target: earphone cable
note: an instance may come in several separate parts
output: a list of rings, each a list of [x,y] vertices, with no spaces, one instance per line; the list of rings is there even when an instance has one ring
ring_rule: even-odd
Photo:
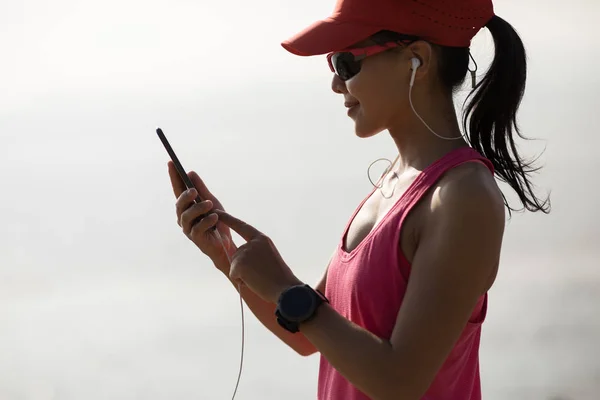
[[[242,285],[241,282],[238,286],[239,297],[241,313],[241,344],[240,361],[237,379],[232,398],[234,400],[238,390],[243,368],[244,355],[245,343],[245,326],[244,311],[242,293]],[[215,236],[219,241],[227,258],[230,266],[231,264],[231,257],[217,228],[213,231]]]

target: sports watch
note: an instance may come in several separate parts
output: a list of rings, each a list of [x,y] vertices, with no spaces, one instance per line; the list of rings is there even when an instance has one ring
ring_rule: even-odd
[[[296,285],[285,290],[280,296],[278,300],[275,314],[278,322],[282,327],[290,332],[295,333],[299,331],[299,324],[306,322],[313,318],[318,307],[325,302],[329,302],[327,298],[320,291],[312,289],[309,285]]]

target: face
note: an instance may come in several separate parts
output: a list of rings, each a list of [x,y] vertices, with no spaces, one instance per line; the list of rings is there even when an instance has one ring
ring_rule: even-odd
[[[348,109],[348,115],[355,121],[355,134],[360,137],[370,137],[388,128],[398,120],[404,118],[409,107],[408,98],[409,83],[411,74],[410,65],[410,52],[405,48],[396,46],[392,48],[381,51],[374,42],[366,40],[351,47],[355,54],[364,53],[367,57],[335,54],[328,56],[331,65],[335,66],[339,73],[343,78],[346,72],[352,75],[353,58],[360,58],[360,71],[349,79],[344,81],[335,73],[332,82],[332,90],[344,96],[344,104]]]

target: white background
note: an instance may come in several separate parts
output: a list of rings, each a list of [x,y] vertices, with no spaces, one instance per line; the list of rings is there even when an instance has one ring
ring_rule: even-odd
[[[287,53],[278,43],[315,20],[329,15],[333,2],[148,0],[77,1],[4,0],[0,5],[0,400],[230,399],[236,380],[240,349],[240,311],[237,293],[184,236],[175,223],[174,202],[166,170],[167,156],[153,129],[161,125],[186,168],[198,170],[229,211],[269,234],[300,278],[313,283],[320,275],[350,213],[370,188],[365,169],[374,158],[395,156],[393,144],[385,134],[369,140],[356,139],[340,98],[329,90],[331,76],[324,57],[302,58]],[[539,140],[521,143],[522,152],[533,157],[546,149],[539,161],[544,167],[535,180],[542,194],[551,189],[554,209],[550,216],[517,214],[508,223],[500,273],[492,291],[481,346],[481,372],[485,400],[597,399],[600,391],[600,280],[598,158],[597,115],[600,61],[597,57],[599,3],[589,0],[529,2],[509,0],[497,3],[495,12],[516,26],[529,51],[529,81],[519,120],[524,134]],[[318,357],[300,358],[263,328],[246,309],[247,351],[238,399],[315,399]],[[494,49],[488,32],[484,30],[474,40],[473,51],[483,73]]]

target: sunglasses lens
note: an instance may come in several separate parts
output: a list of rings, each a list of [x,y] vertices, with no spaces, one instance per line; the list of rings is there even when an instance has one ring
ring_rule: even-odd
[[[349,53],[337,53],[333,55],[331,60],[335,70],[335,73],[339,76],[341,80],[345,81],[353,77],[360,72],[360,61],[356,61],[353,54]]]

